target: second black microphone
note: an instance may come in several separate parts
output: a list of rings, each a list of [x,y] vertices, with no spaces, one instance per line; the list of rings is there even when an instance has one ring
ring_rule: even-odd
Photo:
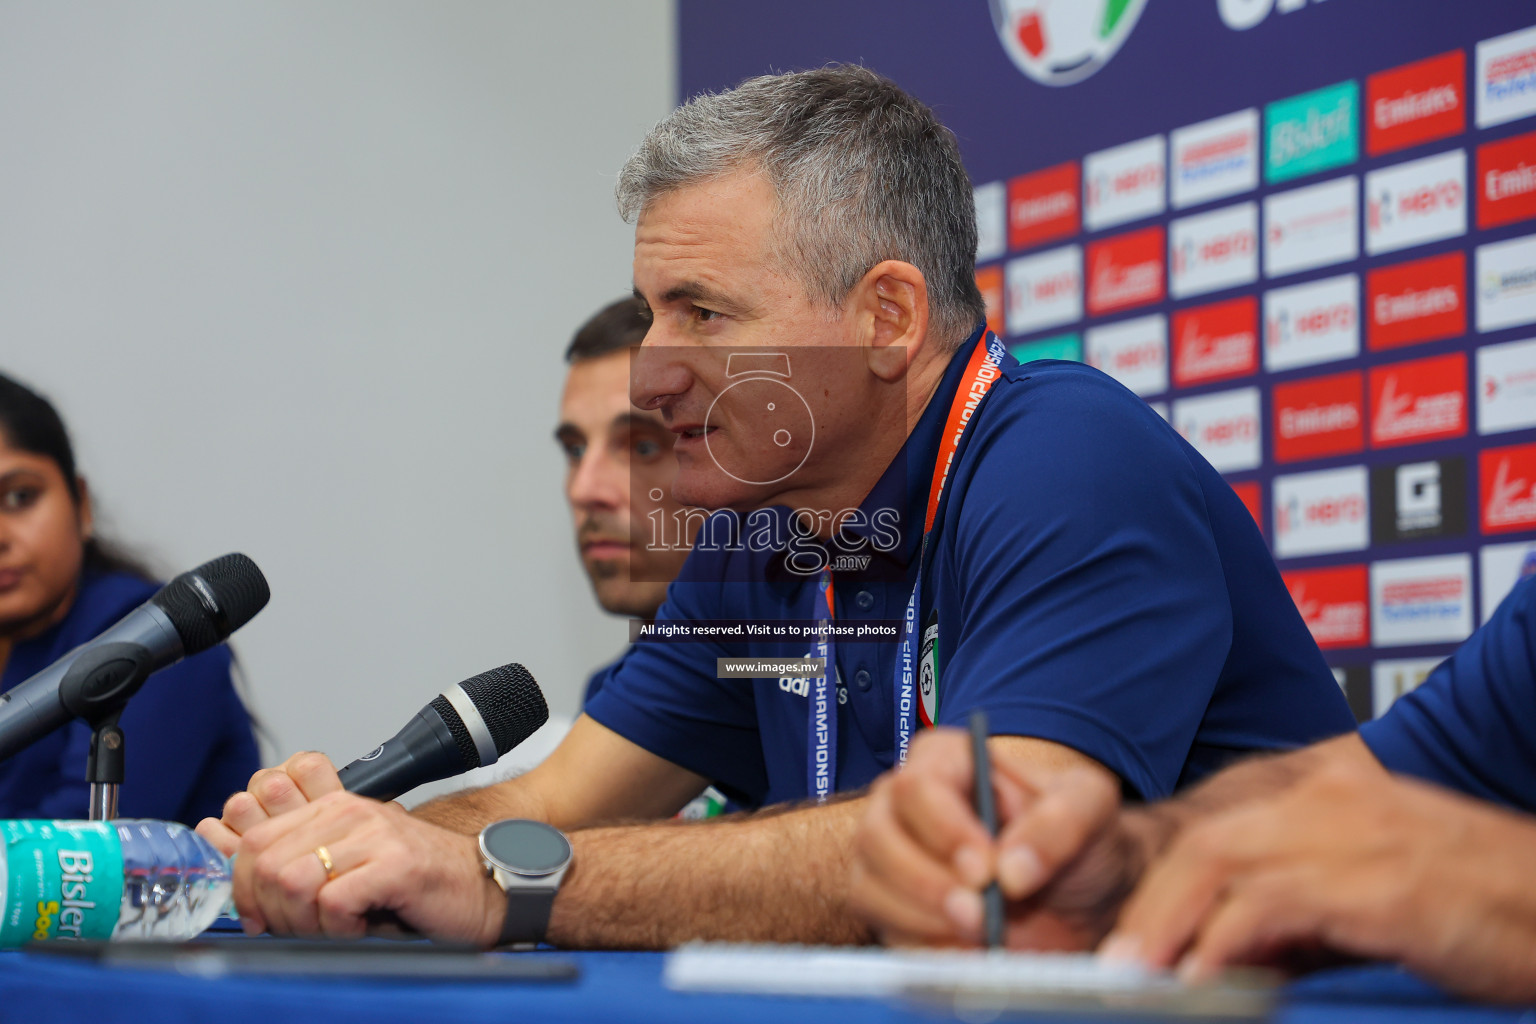
[[[411,789],[493,763],[543,725],[549,717],[545,698],[529,672],[520,664],[513,663],[482,673],[451,687],[416,714],[392,739],[338,770],[345,790],[381,800],[392,800]]]

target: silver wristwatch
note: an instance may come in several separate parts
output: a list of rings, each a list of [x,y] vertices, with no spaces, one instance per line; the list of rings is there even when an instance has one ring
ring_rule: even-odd
[[[479,835],[479,848],[487,873],[506,894],[506,917],[497,944],[536,944],[544,940],[555,896],[572,860],[572,846],[564,834],[548,824],[526,819],[505,819],[486,826]]]

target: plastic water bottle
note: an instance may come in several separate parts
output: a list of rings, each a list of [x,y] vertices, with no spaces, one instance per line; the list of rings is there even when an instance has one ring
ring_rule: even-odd
[[[230,862],[202,837],[181,824],[156,820],[125,819],[106,822],[25,820],[0,820],[0,947],[14,947],[37,941],[108,940],[181,941],[201,933],[226,909],[231,895]]]

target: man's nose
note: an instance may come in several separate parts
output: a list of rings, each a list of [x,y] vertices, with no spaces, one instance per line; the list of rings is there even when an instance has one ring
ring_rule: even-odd
[[[604,445],[593,445],[586,450],[574,469],[568,483],[567,492],[570,503],[577,508],[601,508],[614,509],[626,506],[630,481],[626,464],[614,457]]]
[[[652,342],[658,333],[653,328],[641,346],[633,351],[631,369],[630,396],[632,404],[643,410],[664,410],[688,391],[693,386],[694,376],[686,357],[692,350],[668,345],[664,342]]]

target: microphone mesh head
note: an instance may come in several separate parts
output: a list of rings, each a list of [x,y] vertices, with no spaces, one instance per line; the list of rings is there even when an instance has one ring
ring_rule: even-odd
[[[483,766],[477,747],[471,734],[459,713],[445,696],[439,695],[429,705],[440,717],[449,730],[455,743],[464,771]]]
[[[213,560],[177,576],[163,587],[151,600],[167,614],[182,640],[185,654],[189,656],[214,646],[253,618],[268,602],[270,593],[266,580],[254,561],[242,554],[232,553]]]
[[[498,755],[504,754],[533,733],[548,720],[549,712],[544,696],[528,670],[520,664],[511,663],[477,675],[460,684],[483,718],[492,736]]]

